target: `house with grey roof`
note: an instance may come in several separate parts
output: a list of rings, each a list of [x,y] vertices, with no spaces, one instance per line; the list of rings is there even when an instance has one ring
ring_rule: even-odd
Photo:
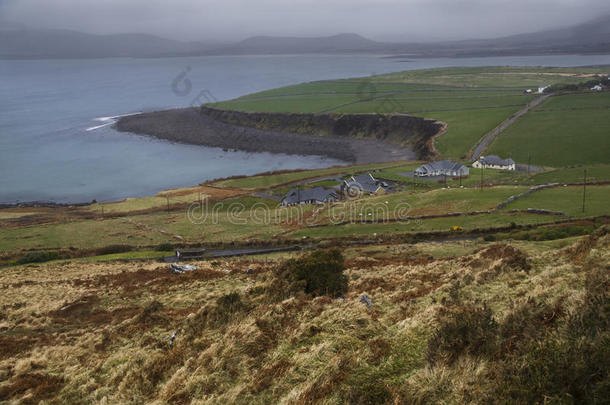
[[[414,171],[415,176],[423,177],[448,176],[455,177],[465,177],[469,175],[469,168],[459,163],[456,163],[449,160],[440,161],[428,163],[421,166]]]
[[[489,155],[487,156],[482,156],[476,161],[471,165],[475,168],[484,168],[513,171],[516,170],[516,165],[513,159],[503,159],[495,155]]]
[[[377,179],[369,173],[356,176],[352,176],[350,179],[344,180],[341,186],[342,193],[352,193],[357,190],[359,193],[376,194],[382,193],[387,191],[389,187],[387,183]]]
[[[339,197],[336,191],[323,188],[324,187],[314,187],[316,188],[302,190],[297,188],[290,190],[285,196],[282,201],[282,206],[290,206],[304,204],[322,204],[330,202],[338,201]]]

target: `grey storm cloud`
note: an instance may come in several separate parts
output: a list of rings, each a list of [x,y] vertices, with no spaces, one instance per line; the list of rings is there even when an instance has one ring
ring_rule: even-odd
[[[314,36],[353,32],[380,40],[393,40],[397,41],[476,38],[491,37],[533,31],[578,23],[610,13],[610,3],[606,0],[331,0],[221,0],[217,1],[201,0],[0,0],[0,20],[33,28],[64,28],[96,33],[145,32],[182,40],[235,40],[254,35]]]

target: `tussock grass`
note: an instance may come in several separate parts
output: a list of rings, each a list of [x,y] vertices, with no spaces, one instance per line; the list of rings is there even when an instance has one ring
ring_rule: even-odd
[[[298,263],[309,271],[323,263],[341,263],[335,253],[318,252],[289,261],[279,258],[272,262],[243,259],[196,262],[200,270],[184,275],[171,275],[166,266],[156,263],[49,263],[4,269],[0,274],[0,400],[9,403],[182,403],[187,404],[328,403],[486,403],[493,402],[530,403],[549,401],[601,404],[608,396],[608,229],[603,229],[579,239],[570,247],[528,248],[537,242],[520,241],[518,245],[476,243],[452,247],[452,255],[428,255],[443,249],[438,243],[405,249],[385,249],[384,254],[371,254],[369,249],[348,249],[343,262],[348,283],[343,298],[301,289],[278,295],[277,277]],[[365,293],[373,300],[369,310],[358,298]],[[173,344],[166,338],[176,332]]]

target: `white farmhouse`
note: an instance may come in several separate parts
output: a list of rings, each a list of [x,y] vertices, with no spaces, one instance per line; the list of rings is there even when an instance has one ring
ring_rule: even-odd
[[[551,87],[552,86],[548,85],[546,86],[542,86],[538,88],[538,94],[543,94],[545,91],[547,89]]]
[[[604,88],[600,85],[596,85],[590,89],[593,91],[602,91],[603,89]]]
[[[516,170],[516,166],[514,160],[510,159],[502,159],[495,155],[490,155],[488,156],[482,156],[476,161],[471,165],[475,168],[484,168],[504,170],[508,170],[512,171]]]

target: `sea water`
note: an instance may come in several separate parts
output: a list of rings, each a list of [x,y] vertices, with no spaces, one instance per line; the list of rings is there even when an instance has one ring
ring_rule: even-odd
[[[122,198],[152,195],[164,189],[194,185],[210,179],[285,169],[327,167],[341,162],[323,157],[225,151],[221,149],[179,144],[115,131],[112,126],[117,116],[128,114],[197,105],[211,101],[231,99],[245,94],[308,81],[365,76],[403,70],[452,66],[528,65],[567,66],[610,64],[610,55],[581,56],[575,55],[479,58],[395,60],[372,55],[282,55],[278,56],[222,56],[148,59],[117,58],[82,60],[0,60],[0,203],[39,201],[70,203],[117,200]]]

